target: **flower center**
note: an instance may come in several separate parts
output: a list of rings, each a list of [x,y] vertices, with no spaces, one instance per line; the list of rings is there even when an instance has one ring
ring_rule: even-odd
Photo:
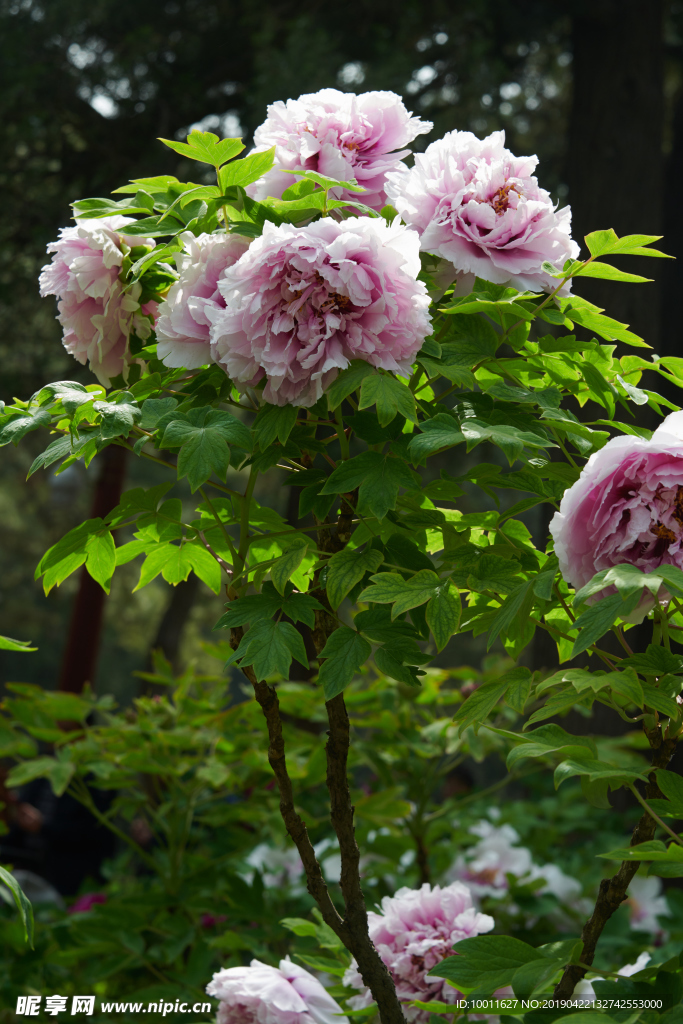
[[[510,193],[513,192],[520,197],[521,193],[516,184],[509,182],[502,186],[488,199],[488,203],[492,206],[497,216],[500,216],[507,211],[510,201]]]
[[[677,489],[673,500],[665,510],[661,509],[663,496],[659,487],[655,497],[655,508],[661,516],[663,511],[669,514],[671,520],[675,520],[679,525],[683,526],[683,486],[679,485]],[[650,527],[650,532],[659,539],[668,544],[675,542],[678,538],[676,532],[666,525],[658,518]]]

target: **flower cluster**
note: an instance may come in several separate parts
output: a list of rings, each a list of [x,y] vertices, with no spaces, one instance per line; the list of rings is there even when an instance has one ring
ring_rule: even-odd
[[[588,583],[597,572],[625,562],[649,572],[664,564],[683,568],[683,431],[683,412],[670,414],[648,440],[628,435],[615,437],[589,459],[576,483],[566,491],[550,525],[561,572],[566,581],[578,589]]]
[[[247,189],[257,200],[279,195],[297,179],[285,171],[313,170],[339,181],[354,179],[366,190],[358,195],[338,187],[333,193],[379,211],[389,198],[408,226],[369,217],[326,217],[304,226],[265,224],[263,234],[251,243],[239,234],[180,234],[184,249],[175,255],[178,278],[159,307],[156,329],[159,357],[168,366],[195,369],[214,360],[240,387],[262,385],[265,401],[311,407],[350,360],[361,359],[393,373],[407,374],[426,337],[432,333],[426,288],[420,280],[420,250],[442,257],[442,266],[431,275],[445,286],[458,277],[458,292],[471,288],[475,274],[493,282],[508,282],[520,288],[548,288],[556,283],[541,267],[545,260],[558,266],[579,251],[569,236],[570,210],[557,211],[532,174],[536,158],[515,158],[505,147],[502,131],[481,141],[468,132],[451,132],[420,155],[410,171],[402,160],[410,153],[405,147],[433,126],[410,114],[398,96],[390,92],[344,93],[332,88],[269,106],[268,117],[255,133],[255,152],[274,148],[274,167]],[[66,349],[90,367],[104,385],[129,368],[131,334],[147,342],[157,313],[155,302],[140,305],[141,285],[121,281],[125,246],[154,241],[126,238],[124,229],[131,219],[119,216],[83,221],[61,231],[60,239],[47,248],[56,255],[41,275],[41,295],[56,294]]]
[[[277,969],[253,959],[250,966],[226,968],[215,973],[206,990],[208,994],[220,1000],[217,1016],[217,1024],[349,1024],[340,1007],[316,978],[287,958],[281,961]]]
[[[399,96],[391,91],[369,92],[359,95],[329,88],[285,102],[279,101],[269,106],[267,120],[254,132],[255,152],[276,146],[274,168],[249,190],[255,198],[278,197],[296,180],[286,170],[312,170],[340,181],[356,180],[366,191],[361,196],[343,191],[340,198],[360,198],[363,203],[379,211],[386,203],[385,187],[387,174],[397,168],[410,151],[403,148],[420,135],[430,131],[433,125],[409,114]]]
[[[469,888],[460,881],[443,887],[425,884],[418,890],[400,888],[393,897],[384,897],[381,904],[382,913],[368,912],[369,935],[393,978],[399,999],[404,1002],[437,1000],[453,1004],[461,994],[442,979],[427,977],[431,969],[444,958],[451,955],[454,942],[490,931],[495,926],[492,917],[476,911]],[[372,1004],[372,995],[364,985],[354,960],[344,976],[344,983],[359,990],[360,994],[349,999],[351,1009],[362,1009]],[[429,1012],[407,1007],[404,1011],[407,1020],[419,1024],[428,1024]]]
[[[153,240],[127,237],[122,229],[132,222],[131,218],[114,216],[92,220],[77,220],[75,227],[61,229],[59,240],[47,246],[47,250],[54,253],[51,263],[42,268],[39,281],[41,296],[54,295],[58,298],[58,319],[64,328],[63,343],[68,352],[83,364],[87,363],[100,382],[108,388],[112,378],[120,374],[126,377],[132,359],[128,345],[132,333],[144,342],[151,336],[157,305],[154,301],[140,306],[141,285],[124,286],[119,279],[124,256],[121,246],[154,245]]]
[[[468,132],[453,131],[429,146],[424,154],[417,154],[413,169],[402,166],[387,176],[387,195],[408,226],[419,232],[422,250],[443,257],[460,274],[472,274],[489,281],[535,291],[555,289],[557,282],[541,268],[546,260],[561,269],[566,259],[576,257],[580,251],[570,235],[571,212],[568,207],[557,211],[549,194],[539,186],[533,172],[537,163],[537,157],[515,157],[504,145],[504,131],[495,132],[483,140]]]

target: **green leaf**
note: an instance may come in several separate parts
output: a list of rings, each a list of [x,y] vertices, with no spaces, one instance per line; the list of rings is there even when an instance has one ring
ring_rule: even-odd
[[[310,180],[317,184],[324,190],[328,191],[333,188],[341,188],[347,191],[358,193],[362,193],[366,191],[364,187],[360,186],[356,180],[346,181],[341,181],[321,174],[315,171],[310,170],[306,170],[302,168],[288,169],[283,169],[284,173],[286,173]]]
[[[333,411],[353,392],[359,388],[365,378],[376,373],[374,367],[364,360],[352,360],[346,369],[342,370],[327,390],[328,408]]]
[[[174,151],[190,159],[209,164],[217,168],[239,154],[245,148],[240,139],[231,139],[227,138],[219,140],[218,136],[212,133],[193,130],[187,137],[187,143],[178,142],[161,138],[159,140]]]
[[[461,430],[469,451],[484,441],[488,441],[502,449],[507,458],[510,465],[522,455],[525,446],[537,449],[541,448],[558,447],[546,437],[505,424],[489,424],[475,418],[468,417],[461,422]]]
[[[419,424],[422,433],[413,437],[409,444],[408,451],[413,462],[418,463],[433,453],[453,446],[463,442],[464,437],[458,423],[451,415],[439,412],[436,416]]]
[[[320,494],[347,494],[359,486],[359,511],[362,515],[369,514],[374,515],[379,519],[383,519],[389,510],[395,509],[400,486],[413,489],[416,481],[414,475],[401,459],[373,451],[367,451],[347,461],[342,462],[332,473],[321,490]]]
[[[255,152],[222,168],[220,172],[220,182],[223,193],[231,186],[240,186],[244,187],[256,181],[273,168],[275,152],[275,145],[269,149],[261,152]]]
[[[304,540],[287,550],[282,556],[275,561],[270,570],[271,579],[277,591],[283,596],[287,584],[302,562],[308,550],[308,542]]]
[[[459,592],[449,581],[445,581],[429,601],[426,610],[426,621],[433,634],[438,651],[442,650],[451,638],[458,630],[461,613],[461,604]]]
[[[624,272],[608,264],[599,262],[593,262],[576,272],[573,277],[587,277],[611,280],[632,283],[641,283],[650,282],[653,280],[642,276]]]
[[[213,471],[219,478],[224,479],[229,465],[230,452],[227,441],[242,445],[247,440],[248,432],[242,423],[226,412],[214,409],[198,408],[168,423],[161,442],[164,447],[180,447],[177,469],[179,479],[186,475],[193,492],[208,480]]]
[[[29,470],[27,478],[31,476],[40,468],[46,468],[61,459],[76,455],[81,452],[91,441],[96,440],[93,431],[82,431],[80,438],[75,438],[70,435],[60,437],[53,441],[43,453],[36,457]]]
[[[643,688],[635,672],[631,669],[627,668],[619,672],[609,673],[610,682],[609,684],[614,691],[630,700],[636,706],[640,708],[644,705],[644,697]]]
[[[93,400],[94,392],[89,390],[82,384],[72,381],[61,381],[45,385],[35,397],[39,405],[44,406],[53,402],[60,402],[68,413],[73,413],[79,406]],[[100,386],[94,389],[98,392],[104,392],[104,388]]]
[[[379,422],[382,427],[386,426],[394,419],[397,414],[401,414],[408,421],[416,423],[417,419],[414,396],[408,387],[389,373],[382,374],[377,373],[367,376],[362,380],[358,410],[362,410],[376,405]]]
[[[216,560],[201,543],[187,543],[183,545],[185,557],[198,577],[216,594],[221,594],[221,568]]]
[[[155,577],[161,573],[166,582],[175,585],[187,579],[192,567],[186,544],[179,545],[169,542],[162,542],[149,549],[145,561],[142,566],[138,583],[133,590],[137,590],[149,584]]]
[[[598,760],[583,757],[569,759],[560,763],[556,768],[554,774],[555,788],[557,789],[564,781],[575,776],[587,776],[590,782],[595,782],[604,779],[612,783],[621,785],[628,782],[641,781],[647,782],[647,775],[604,762]]]
[[[259,681],[276,673],[287,679],[293,656],[301,664],[308,668],[308,662],[303,638],[291,623],[263,619],[255,622],[244,636],[234,657],[243,666],[251,665]]]
[[[642,682],[643,698],[645,705],[675,720],[679,718],[683,709],[672,699],[655,686],[648,682]]]
[[[532,677],[528,672],[522,668],[512,671],[509,686],[505,698],[505,703],[520,715],[524,714],[525,707],[529,697],[532,683]]]
[[[331,634],[321,654],[324,659],[319,672],[318,681],[323,685],[325,700],[328,701],[343,691],[370,655],[372,647],[359,633],[346,626],[342,626]]]
[[[107,530],[106,532],[90,534],[85,545],[86,555],[86,568],[92,578],[101,585],[105,592],[109,593],[111,581],[116,565],[116,553],[114,541],[111,532]]]
[[[17,414],[7,415],[0,417],[0,447],[10,443],[16,444],[30,431],[50,424],[51,418],[51,413],[44,409],[37,408],[32,412],[23,410]]]
[[[338,608],[342,601],[357,583],[361,581],[367,572],[375,572],[383,560],[382,552],[373,548],[367,547],[361,551],[347,548],[334,554],[327,564],[328,569],[326,582],[327,596],[333,609]]]
[[[491,993],[496,989],[510,984],[516,971],[524,965],[537,960],[546,960],[544,954],[521,940],[507,936],[485,935],[460,940],[453,945],[456,956],[445,958],[429,972],[428,977],[444,978],[462,991],[471,991],[475,989]]]
[[[667,847],[662,841],[653,840],[625,848],[619,848],[596,856],[605,859],[623,861],[641,861],[664,862],[683,863],[683,846],[673,842]]]
[[[256,441],[261,451],[265,451],[277,438],[282,445],[286,443],[297,419],[298,408],[290,405],[285,406],[265,405],[260,409],[254,422],[253,428]]]
[[[528,999],[545,987],[553,978],[566,965],[568,958],[551,959],[546,957],[523,964],[517,968],[511,981],[513,991],[518,998]]]
[[[664,769],[659,769],[656,774],[658,786],[670,803],[670,809],[667,813],[675,817],[683,817],[683,778],[674,772],[668,771]]]
[[[506,764],[509,771],[519,761],[527,758],[544,757],[559,757],[563,759],[572,756],[585,756],[587,751],[595,756],[596,750],[594,741],[588,737],[574,736],[568,733],[555,723],[543,726],[525,735],[515,737],[521,741],[508,753]]]
[[[613,594],[601,600],[581,614],[574,624],[573,628],[580,629],[579,635],[573,646],[571,657],[574,658],[599,640],[612,626],[618,618],[627,616],[633,612],[640,600],[640,593],[636,592],[624,600],[620,594]]]
[[[147,398],[142,405],[142,413],[140,421],[140,425],[144,430],[151,431],[155,430],[160,423],[160,421],[166,417],[170,419],[178,404],[177,399],[170,397],[159,399]]]
[[[532,585],[532,581],[525,581],[519,585],[507,596],[492,622],[489,632],[487,644],[488,651],[501,632],[505,633],[515,620],[526,600],[529,589]]]
[[[507,691],[510,682],[504,678],[487,682],[478,687],[464,702],[457,710],[454,716],[454,721],[460,722],[459,735],[471,725],[481,725],[487,718],[490,712],[498,703]],[[523,669],[523,671],[530,675],[527,669]]]
[[[121,435],[126,437],[137,421],[141,416],[141,411],[137,404],[126,400],[119,396],[116,402],[111,403],[100,401],[93,403],[94,412],[100,412],[101,422],[101,437],[108,439]]]
[[[34,921],[32,905],[28,899],[13,875],[4,868],[0,866],[0,884],[4,884],[11,892],[18,910],[23,925],[25,941],[34,949]]]
[[[391,616],[392,620],[413,608],[418,607],[439,594],[446,581],[442,581],[434,571],[425,569],[418,572],[407,580],[397,573],[379,573],[371,577],[372,584],[359,595],[359,600],[377,603],[389,603],[393,604]]]
[[[585,237],[586,244],[592,256],[597,256],[621,254],[640,255],[671,258],[666,254],[647,248],[651,243],[659,240],[664,236],[636,235],[629,235],[619,238],[612,228],[592,232]]]
[[[56,585],[60,584],[86,561],[87,555],[87,547],[90,536],[97,533],[103,526],[102,520],[97,518],[87,520],[71,530],[59,541],[48,550],[39,563],[35,572],[35,580],[43,576],[43,584],[46,595]]]
[[[7,650],[17,652],[28,652],[37,650],[39,648],[30,646],[31,641],[18,641],[4,636],[0,636],[0,650]]]

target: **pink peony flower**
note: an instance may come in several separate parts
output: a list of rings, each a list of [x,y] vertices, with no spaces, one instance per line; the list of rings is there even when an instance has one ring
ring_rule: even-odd
[[[417,154],[413,169],[401,167],[387,176],[387,195],[408,226],[419,232],[423,251],[438,255],[451,262],[459,274],[471,273],[494,283],[511,285],[521,290],[553,290],[559,283],[540,268],[546,260],[560,268],[568,257],[577,257],[580,248],[570,237],[571,212],[569,206],[557,212],[549,194],[539,186],[532,173],[537,163],[537,157],[516,157],[504,147],[504,131],[495,132],[483,140],[468,132],[453,131],[429,146],[424,154]]]
[[[426,336],[432,333],[426,287],[416,280],[420,267],[417,235],[396,223],[390,227],[382,219],[350,218],[339,223],[327,217],[304,228],[266,223],[263,235],[254,242],[238,262],[224,271],[218,285],[227,305],[224,310],[207,307],[214,357],[234,381],[251,385],[266,377],[264,398],[275,405],[312,406],[350,359],[364,359],[374,366],[406,375]]]
[[[564,494],[559,511],[555,513],[550,527],[563,578],[578,590],[598,572],[619,564],[630,564],[649,572],[664,564],[683,567],[683,411],[669,414],[649,440],[627,435],[614,438],[590,457],[579,478]]]
[[[88,362],[92,371],[103,385],[109,386],[113,377],[121,373],[126,377],[132,357],[129,351],[129,337],[134,332],[143,342],[151,335],[157,303],[153,302],[140,306],[141,285],[137,284],[125,289],[118,279],[124,256],[121,246],[154,245],[153,240],[124,235],[120,230],[133,220],[120,216],[76,221],[76,226],[61,229],[59,240],[48,245],[48,252],[54,253],[51,263],[42,268],[39,280],[41,296],[56,295],[58,299],[58,319],[64,328],[63,345],[82,364]]]
[[[359,194],[343,191],[341,198],[356,199],[378,210],[386,204],[385,175],[399,166],[401,161],[410,151],[403,148],[418,136],[431,130],[433,125],[409,114],[399,96],[392,92],[368,92],[358,95],[329,88],[285,102],[279,101],[269,106],[267,120],[254,132],[255,151],[264,151],[276,145],[274,168],[248,190],[257,200],[270,196],[278,197],[297,179],[281,169],[310,169],[341,181],[355,179],[367,192]]]
[[[208,994],[220,1000],[217,1016],[217,1024],[349,1024],[340,1007],[314,976],[288,959],[280,961],[279,968],[271,967],[254,959],[249,967],[232,967],[216,972],[206,989]]]
[[[158,357],[169,366],[194,369],[211,361],[210,324],[206,311],[207,305],[215,309],[224,308],[225,302],[218,289],[219,277],[225,268],[234,264],[246,250],[249,243],[243,236],[220,233],[195,236],[189,231],[179,235],[184,244],[184,251],[174,256],[180,279],[171,286],[165,301],[160,304],[156,330],[158,345]]]
[[[444,958],[451,955],[454,942],[489,931],[495,926],[492,918],[475,910],[469,888],[459,881],[442,888],[425,883],[419,890],[400,888],[393,897],[385,897],[382,901],[382,913],[368,912],[370,935],[380,956],[392,975],[401,1002],[435,1000],[452,1003],[461,997],[460,993],[443,979],[426,977],[430,970]],[[353,960],[344,977],[344,984],[360,990],[362,994],[349,998],[349,1004],[354,1010],[366,1007],[373,1003],[370,991],[365,987],[356,964]],[[429,1012],[407,1007],[403,1010],[407,1020],[416,1024],[428,1024]]]
[[[94,905],[107,903],[107,897],[106,893],[89,893],[79,896],[68,909],[68,914],[82,913],[89,912]]]

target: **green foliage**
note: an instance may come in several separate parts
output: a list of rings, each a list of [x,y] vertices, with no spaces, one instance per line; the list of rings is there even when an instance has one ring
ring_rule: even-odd
[[[0,865],[0,885],[4,885],[11,893],[16,905],[23,926],[25,941],[34,949],[34,918],[32,905],[12,874]]]

